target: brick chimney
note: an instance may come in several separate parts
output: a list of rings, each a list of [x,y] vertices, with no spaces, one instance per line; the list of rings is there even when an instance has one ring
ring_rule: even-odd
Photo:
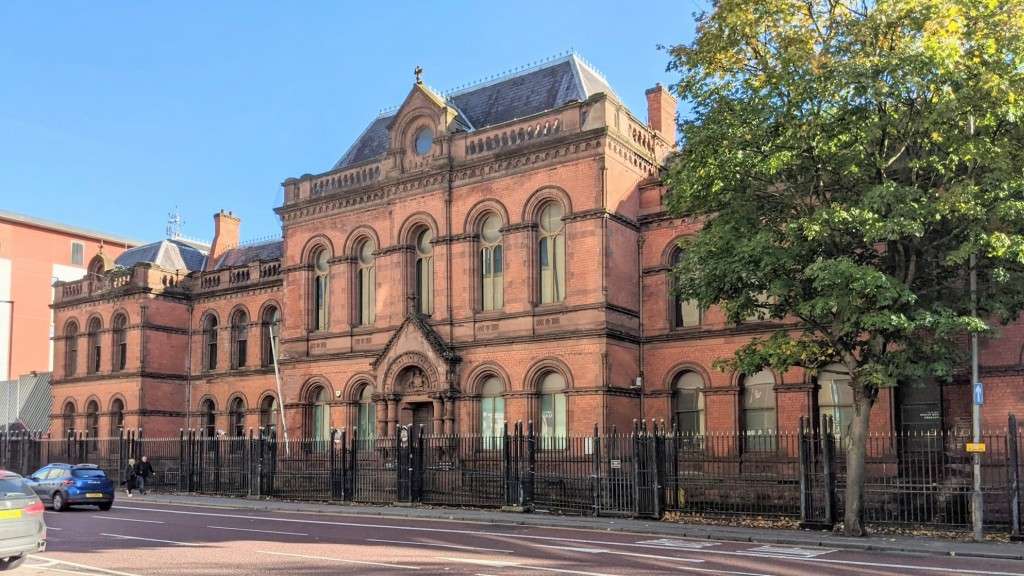
[[[211,269],[219,258],[227,251],[237,246],[239,242],[240,219],[234,216],[230,211],[226,212],[223,209],[214,215],[215,234],[206,263],[206,270]]]
[[[659,82],[656,86],[645,91],[648,107],[648,124],[656,131],[673,147],[675,146],[677,126],[676,121],[677,101]]]

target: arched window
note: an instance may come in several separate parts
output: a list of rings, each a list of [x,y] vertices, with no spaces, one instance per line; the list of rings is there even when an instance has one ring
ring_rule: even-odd
[[[120,399],[114,399],[111,404],[110,423],[110,432],[111,436],[118,436],[122,433],[124,426],[124,402]]]
[[[329,438],[330,434],[329,394],[326,388],[318,385],[309,390],[306,401],[306,424],[307,438],[314,440],[325,440]]]
[[[564,377],[556,372],[549,372],[542,378],[539,388],[540,395],[541,447],[546,449],[557,448],[564,448],[567,434],[567,399],[565,394],[566,384]]]
[[[216,421],[216,409],[214,401],[208,398],[203,401],[201,405],[202,425],[202,433],[208,438],[212,438],[217,434]]]
[[[415,235],[415,294],[417,301],[417,309],[422,314],[428,315],[432,313],[434,288],[433,273],[433,234],[429,228],[423,228]]]
[[[688,436],[702,436],[705,432],[705,416],[704,383],[702,377],[696,372],[687,371],[679,375],[674,382],[672,391],[673,419],[675,428],[682,434]]]
[[[112,348],[113,352],[112,365],[112,371],[120,371],[125,369],[127,361],[127,339],[126,335],[127,323],[127,317],[123,314],[117,314],[114,318],[112,324]]]
[[[359,244],[357,251],[357,273],[356,290],[358,307],[356,312],[357,325],[372,325],[375,319],[375,259],[374,252],[376,248],[374,242],[370,239],[366,239]]]
[[[269,395],[261,400],[260,409],[260,427],[266,434],[276,430],[279,414],[279,409],[276,397]]]
[[[241,397],[237,397],[232,400],[229,409],[230,431],[230,437],[240,438],[245,436],[245,420],[246,410],[244,401]]]
[[[565,261],[566,247],[562,205],[556,202],[548,202],[540,211],[538,252],[540,291],[540,303],[552,303],[564,301],[565,296]]]
[[[261,365],[265,367],[273,366],[275,360],[279,334],[280,324],[280,312],[277,307],[272,305],[266,307],[263,312],[261,322]]]
[[[330,256],[326,248],[321,247],[314,252],[312,258],[313,267],[312,292],[312,307],[311,326],[314,331],[328,331],[329,274],[330,270],[329,262]]]
[[[675,328],[686,328],[699,326],[702,322],[702,311],[696,301],[683,298],[675,289],[674,282],[672,290],[673,311],[672,315]],[[683,256],[683,251],[678,248],[674,252],[671,260],[673,269],[681,263]]]
[[[819,417],[832,417],[833,425],[832,431],[839,437],[848,435],[854,414],[854,404],[853,391],[850,385],[851,378],[845,366],[835,363],[822,368],[817,377],[817,382],[819,386],[818,395]]]
[[[481,310],[500,310],[503,306],[503,250],[500,218],[495,214],[491,214],[484,219],[480,233],[480,282]]]
[[[102,354],[102,349],[100,337],[100,332],[102,328],[102,323],[99,317],[94,317],[89,320],[87,331],[88,359],[87,373],[99,373]]]
[[[65,357],[64,368],[66,377],[74,376],[77,370],[78,354],[78,324],[74,320],[67,323],[65,330]]]
[[[763,451],[774,450],[776,445],[775,436],[777,430],[776,417],[776,403],[774,387],[774,377],[771,371],[763,370],[756,374],[744,377],[742,384],[742,423],[745,440],[744,447],[749,451]]]
[[[96,439],[99,435],[99,407],[97,401],[92,400],[87,403],[86,410],[86,432],[89,439],[88,444],[90,450],[95,450],[98,445]]]
[[[505,404],[503,396],[504,387],[502,381],[494,376],[490,376],[483,383],[481,389],[481,433],[483,437],[485,449],[494,449],[501,448],[504,434],[505,412]]]
[[[211,313],[205,317],[203,324],[204,350],[203,348],[204,359],[203,366],[205,370],[212,371],[217,369],[218,359],[218,322],[217,317]]]
[[[376,433],[376,407],[373,398],[375,391],[374,386],[366,384],[360,392],[358,408],[358,426],[357,433],[360,438],[372,438]]]
[[[62,425],[65,437],[71,436],[75,434],[75,424],[76,412],[74,404],[69,401],[64,406],[62,413]]]
[[[239,309],[232,315],[231,322],[231,362],[232,368],[244,368],[247,364],[247,352],[249,317],[245,310]]]

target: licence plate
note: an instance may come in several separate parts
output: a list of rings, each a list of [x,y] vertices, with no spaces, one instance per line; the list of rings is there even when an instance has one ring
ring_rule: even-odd
[[[87,499],[88,498],[103,498],[105,494],[101,493],[94,492],[90,492],[86,494]]]
[[[13,510],[0,510],[0,520],[17,519],[22,517],[22,509],[15,509]]]

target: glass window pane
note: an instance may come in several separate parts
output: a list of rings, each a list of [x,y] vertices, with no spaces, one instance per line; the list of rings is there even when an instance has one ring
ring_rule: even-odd
[[[503,249],[501,245],[496,245],[498,246],[494,246],[492,254],[493,266],[493,273],[497,275],[503,273]]]

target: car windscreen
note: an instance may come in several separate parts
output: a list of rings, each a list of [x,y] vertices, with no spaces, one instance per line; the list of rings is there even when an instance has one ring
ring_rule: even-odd
[[[22,478],[18,477],[5,477],[0,479],[0,498],[6,498],[26,496],[32,493],[31,488],[26,484]]]
[[[77,478],[101,478],[106,476],[103,470],[95,469],[72,469],[72,475]]]

